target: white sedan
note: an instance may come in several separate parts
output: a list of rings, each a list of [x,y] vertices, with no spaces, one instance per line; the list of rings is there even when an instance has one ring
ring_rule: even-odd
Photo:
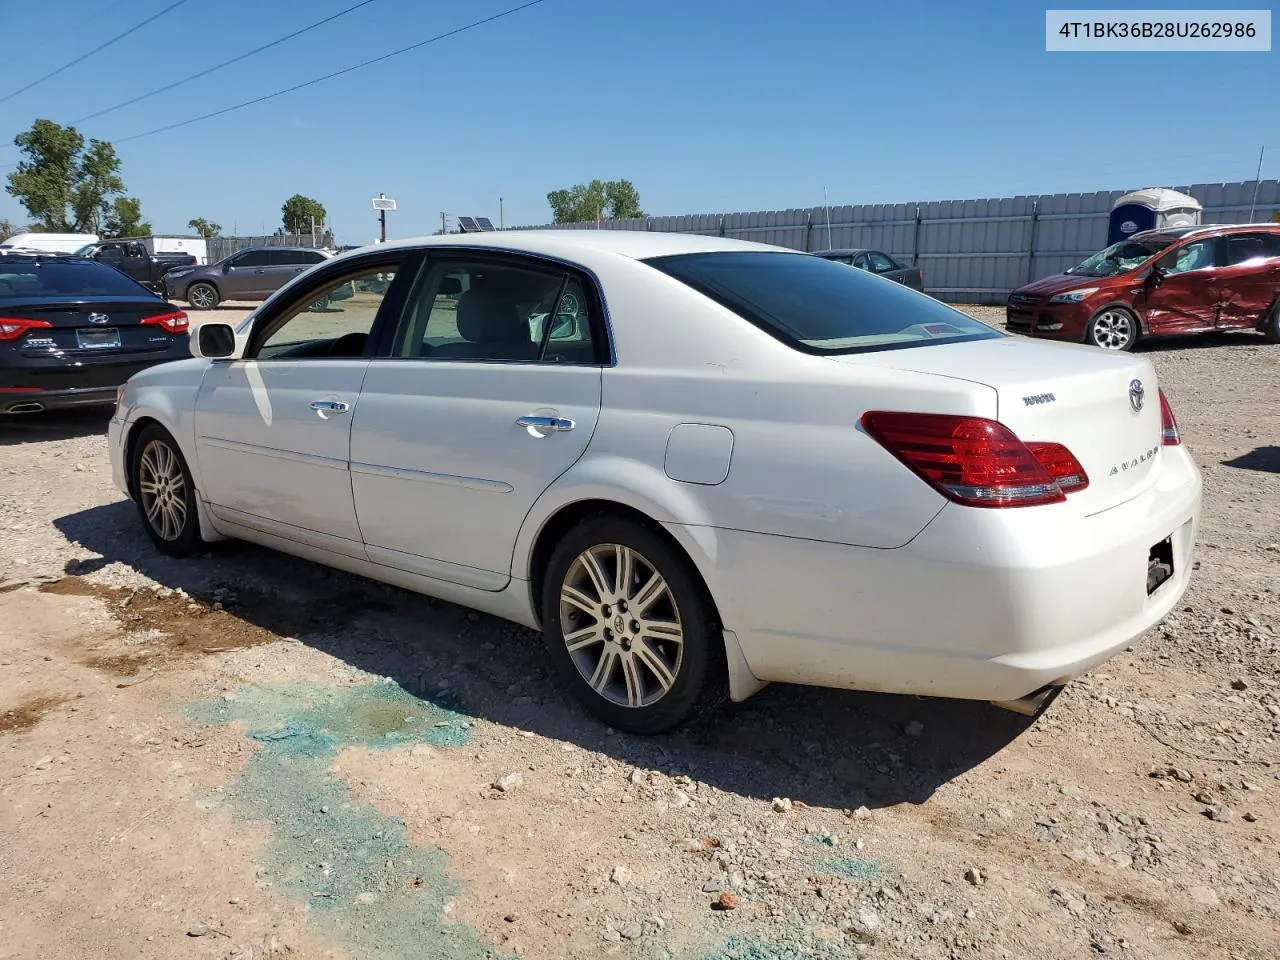
[[[1034,714],[1064,684],[1123,648],[1168,613],[1187,587],[1201,499],[1201,480],[1147,359],[1007,336],[902,285],[816,257],[759,244],[698,236],[602,231],[540,231],[424,238],[358,250],[310,269],[262,304],[239,328],[206,322],[193,340],[193,358],[139,372],[122,388],[109,436],[113,471],[159,550],[181,556],[219,538],[238,537],[542,629],[548,657],[587,707],[611,726],[640,733],[665,730],[728,696],[741,701],[771,681],[998,702]]]

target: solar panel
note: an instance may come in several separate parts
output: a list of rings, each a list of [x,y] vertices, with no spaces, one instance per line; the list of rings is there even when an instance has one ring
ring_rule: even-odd
[[[381,197],[377,198],[373,198],[372,202],[374,210],[379,210],[394,211],[397,209],[395,200],[391,198],[386,198]]]
[[[474,218],[466,216],[458,216],[458,223],[460,228],[463,233],[481,232],[481,229]]]
[[[481,231],[495,231],[496,229],[492,223],[491,219],[487,217],[477,217],[475,220]]]

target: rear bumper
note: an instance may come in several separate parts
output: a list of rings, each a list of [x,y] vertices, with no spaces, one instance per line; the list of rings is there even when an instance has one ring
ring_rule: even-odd
[[[1183,447],[1164,448],[1164,465],[1156,484],[1130,501],[1086,518],[1068,504],[1025,509],[985,510],[948,505],[914,541],[898,549],[880,550],[729,531],[716,531],[717,558],[707,577],[728,629],[737,635],[751,672],[761,680],[966,699],[1013,700],[1049,684],[1064,683],[1114,655],[1163,618],[1186,590],[1200,511],[1201,481],[1193,460]],[[1148,596],[1145,581],[1152,546],[1172,537],[1174,575]]]
[[[108,387],[93,387],[58,390],[25,391],[20,393],[0,393],[0,415],[14,415],[80,407],[108,405],[115,403],[116,389],[115,385]]]

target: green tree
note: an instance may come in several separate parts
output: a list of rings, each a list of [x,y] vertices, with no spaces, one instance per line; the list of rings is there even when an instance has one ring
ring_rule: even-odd
[[[282,213],[283,231],[290,233],[311,233],[313,217],[317,231],[325,225],[326,209],[319,201],[296,193],[282,205]]]
[[[221,229],[221,225],[198,217],[188,221],[188,226],[203,238],[207,239],[219,236]]]
[[[108,238],[149,236],[152,232],[152,225],[142,218],[139,199],[131,197],[119,196],[114,199],[103,223],[102,231]]]
[[[547,196],[556,223],[582,222],[604,218],[643,217],[638,192],[629,180],[602,181],[597,179],[589,183],[552,191]]]
[[[7,218],[0,218],[0,241],[4,241],[18,232],[12,223]]]
[[[125,190],[119,174],[120,160],[110,142],[92,139],[85,148],[85,138],[72,126],[65,127],[46,119],[36,119],[31,129],[16,136],[13,141],[24,155],[16,170],[7,177],[7,191],[26,208],[39,228],[49,231],[98,232],[115,197]]]

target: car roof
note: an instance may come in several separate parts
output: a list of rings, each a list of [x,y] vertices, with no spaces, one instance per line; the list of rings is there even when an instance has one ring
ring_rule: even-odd
[[[611,254],[638,260],[670,255],[698,253],[745,251],[801,253],[792,249],[735,239],[702,235],[638,231],[574,229],[543,229],[426,236],[375,244],[350,251],[342,256],[388,249],[435,247],[485,248],[573,259],[594,253]]]
[[[275,251],[296,252],[316,252],[324,254],[328,252],[320,248],[316,248],[303,246],[285,245],[263,245],[259,246],[252,246],[246,247],[233,251],[229,256],[240,253],[251,252]]]
[[[837,256],[849,256],[872,252],[882,252],[873,248],[834,248],[814,252],[815,256],[827,258]]]
[[[1272,223],[1238,223],[1236,224],[1209,224],[1188,226],[1157,228],[1133,234],[1129,239],[1134,240],[1166,240],[1170,241],[1185,238],[1192,235],[1201,235],[1224,234],[1240,232],[1280,232],[1280,224]]]

